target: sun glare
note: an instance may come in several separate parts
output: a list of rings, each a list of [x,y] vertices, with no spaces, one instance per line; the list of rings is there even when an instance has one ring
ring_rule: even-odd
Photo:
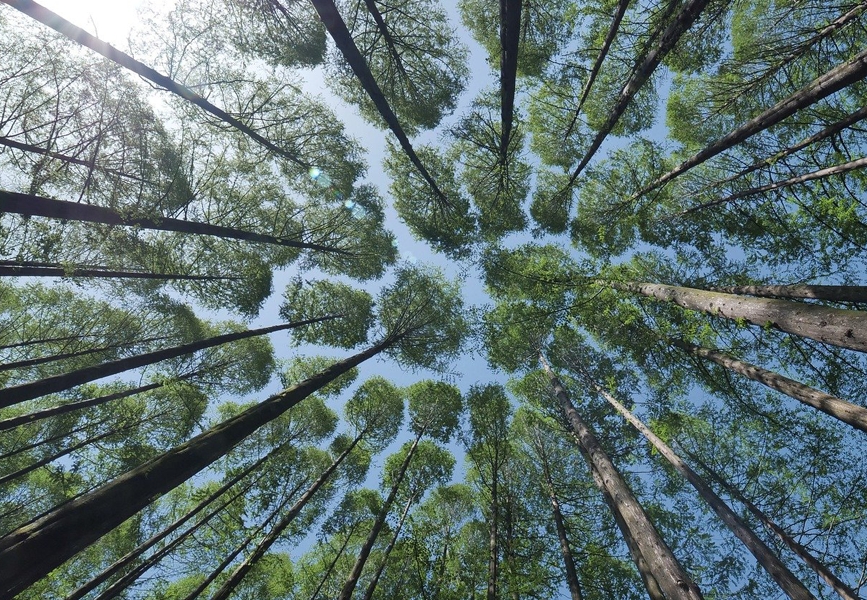
[[[78,26],[97,35],[100,39],[116,45],[125,45],[126,38],[136,18],[136,11],[141,2],[126,0],[41,0],[40,4],[56,13]]]

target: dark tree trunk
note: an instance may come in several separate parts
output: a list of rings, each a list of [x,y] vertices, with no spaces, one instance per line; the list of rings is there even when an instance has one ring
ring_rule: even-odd
[[[362,600],[372,600],[376,588],[387,563],[390,554],[395,546],[401,530],[409,513],[410,508],[414,500],[415,496],[411,496],[408,500],[402,513],[398,523],[383,553],[382,559],[375,573],[367,587]]]
[[[50,512],[43,517],[0,538],[0,595],[11,596],[21,591],[94,542],[159,497],[182,483],[224,455],[256,430],[284,413],[302,400],[339,376],[397,342],[400,338],[390,337],[366,350],[333,365],[316,375],[254,406],[166,453],[147,462],[89,493]]]
[[[127,271],[113,270],[101,267],[85,267],[66,266],[56,263],[37,263],[10,261],[0,261],[0,277],[68,277],[164,280],[212,281],[241,280],[237,277],[213,276],[208,275],[168,274],[134,271]]]
[[[652,523],[642,507],[590,429],[584,422],[572,404],[565,389],[540,353],[539,357],[563,412],[570,424],[581,452],[590,467],[594,480],[612,511],[619,514],[618,525],[625,527],[624,535],[631,538],[668,600],[698,600],[702,598],[700,590],[683,569]]]
[[[0,364],[0,371],[5,371],[25,368],[58,361],[104,352],[117,349],[129,344],[113,344],[111,345],[42,357]],[[133,343],[148,343],[168,339],[164,336],[138,340]]]
[[[501,129],[499,155],[500,165],[505,166],[507,161],[508,149],[512,134],[519,46],[521,26],[521,15],[523,4],[522,0],[499,0],[500,20],[500,37],[501,51],[500,74],[501,118]]]
[[[196,105],[225,123],[242,132],[266,148],[277,154],[306,169],[311,166],[295,155],[269,141],[245,124],[209,102],[188,88],[161,74],[107,43],[95,37],[32,0],[2,0],[2,1],[32,18],[127,69],[180,97]]]
[[[415,167],[430,186],[441,203],[445,206],[450,206],[449,202],[416,154],[403,128],[374,78],[364,58],[357,47],[333,0],[310,0],[337,47],[386,123]]]
[[[340,548],[329,565],[320,581],[309,600],[317,600],[320,592],[330,576],[340,558],[343,554],[359,524],[358,522],[353,524],[348,533]]]
[[[26,194],[4,191],[0,191],[0,213],[4,212],[58,219],[135,227],[163,231],[169,231],[197,235],[208,235],[228,239],[235,239],[346,255],[348,252],[336,248],[226,227],[222,226],[164,217],[128,217],[111,209],[94,205],[64,201]]]
[[[50,157],[68,163],[83,166],[109,174],[145,183],[149,183],[148,181],[140,177],[123,172],[119,170],[103,167],[95,164],[93,160],[85,160],[70,156],[33,145],[24,143],[5,137],[0,136],[0,145],[20,150],[26,152]]]
[[[558,497],[555,491],[548,463],[547,456],[543,453],[541,457],[546,486],[552,508],[552,512],[563,558],[566,578],[572,600],[583,600],[583,597],[574,562]]]
[[[45,378],[34,382],[10,387],[0,390],[0,408],[4,408],[21,402],[68,389],[75,386],[129,370],[149,365],[160,361],[178,357],[204,349],[248,338],[298,327],[308,324],[329,320],[340,316],[328,316],[324,317],[241,332],[221,335],[194,342],[84,368],[68,373]]]
[[[671,344],[694,356],[709,360],[729,370],[780,392],[800,402],[825,413],[859,430],[867,432],[867,408],[856,405],[776,373],[751,364],[719,351],[694,345],[678,339],[670,339]]]

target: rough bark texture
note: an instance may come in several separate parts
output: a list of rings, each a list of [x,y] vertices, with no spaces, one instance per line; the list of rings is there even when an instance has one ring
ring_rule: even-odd
[[[649,283],[604,281],[602,285],[676,304],[684,308],[734,320],[743,320],[761,327],[773,327],[783,331],[829,344],[867,353],[867,313],[775,299],[749,297],[684,287]]]
[[[867,286],[829,285],[746,285],[740,286],[711,287],[710,291],[732,294],[750,295],[754,296],[801,299],[813,299],[840,302],[867,303]]]
[[[207,235],[229,239],[235,239],[340,254],[350,254],[344,250],[263,234],[216,225],[163,217],[139,217],[125,216],[114,210],[99,206],[58,200],[27,194],[4,191],[0,191],[0,213],[4,212],[58,219],[135,227],[164,231],[170,231],[195,235]]]
[[[0,596],[13,596],[119,525],[154,500],[182,483],[224,455],[260,427],[278,417],[302,400],[342,374],[395,343],[398,338],[391,338],[331,366],[320,373],[270,398],[162,455],[151,460],[93,491],[65,504],[42,517],[0,538]]]
[[[787,395],[811,407],[821,411],[862,431],[867,432],[867,408],[856,405],[776,373],[751,364],[719,351],[694,345],[677,339],[670,339],[671,344],[692,355],[709,360],[736,373]]]
[[[594,481],[599,488],[613,512],[619,513],[618,524],[627,529],[623,534],[631,537],[660,587],[669,600],[697,600],[703,597],[697,586],[683,569],[652,523],[642,507],[590,429],[584,422],[572,404],[565,389],[540,353],[539,357],[563,412],[567,418],[578,442],[578,447],[591,469]]]
[[[195,342],[113,361],[46,378],[33,382],[10,387],[0,390],[0,408],[4,408],[21,402],[64,390],[85,383],[165,360],[185,355],[204,349],[244,339],[332,319],[337,316],[329,316],[319,318],[246,331],[216,336]]]
[[[269,141],[245,124],[209,102],[188,88],[161,74],[107,43],[95,37],[32,0],[2,0],[2,1],[32,18],[144,78],[194,104],[245,134],[266,148],[280,156],[306,169],[311,166],[293,154]]]
[[[402,512],[398,523],[383,553],[382,559],[375,573],[365,591],[363,600],[372,600],[375,590],[387,564],[390,554],[394,548],[400,533],[408,515],[415,496],[411,496],[408,500]]]
[[[723,522],[746,547],[770,576],[792,600],[815,600],[815,598],[773,552],[713,490],[666,444],[610,394],[594,382],[590,383],[596,390],[601,395],[655,447],[659,452],[696,490]]]
[[[827,72],[796,92],[706,147],[682,163],[676,168],[661,176],[633,196],[633,200],[661,186],[703,162],[742,142],[753,135],[769,128],[798,111],[864,78],[867,74],[867,49],[849,61]]]

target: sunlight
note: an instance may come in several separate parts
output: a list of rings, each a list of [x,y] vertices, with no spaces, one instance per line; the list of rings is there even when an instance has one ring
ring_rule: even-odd
[[[126,38],[136,18],[137,9],[141,2],[133,1],[103,0],[41,0],[40,4],[105,41],[122,47],[126,45]]]

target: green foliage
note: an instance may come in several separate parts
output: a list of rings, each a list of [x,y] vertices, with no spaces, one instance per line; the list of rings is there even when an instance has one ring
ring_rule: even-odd
[[[297,278],[286,287],[284,302],[280,308],[280,317],[289,322],[293,322],[327,316],[334,316],[338,318],[308,325],[291,330],[295,344],[305,343],[324,344],[347,348],[352,348],[366,341],[373,320],[372,311],[373,302],[368,293],[361,290],[356,290],[346,284],[325,280],[319,280],[310,282]]]

